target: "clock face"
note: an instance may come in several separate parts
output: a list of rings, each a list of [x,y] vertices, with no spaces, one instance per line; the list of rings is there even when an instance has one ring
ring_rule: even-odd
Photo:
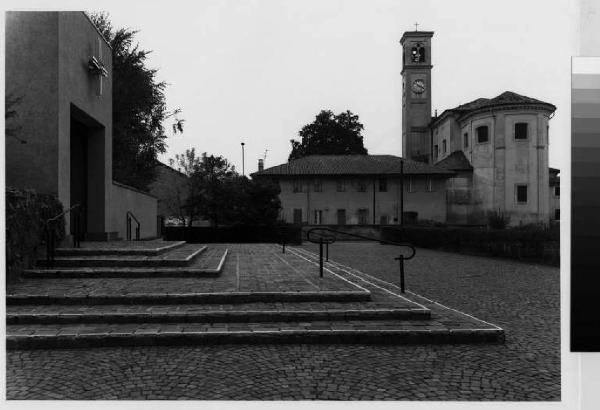
[[[414,93],[419,94],[423,93],[425,90],[426,89],[424,80],[420,79],[418,79],[414,81],[412,85],[412,89]]]

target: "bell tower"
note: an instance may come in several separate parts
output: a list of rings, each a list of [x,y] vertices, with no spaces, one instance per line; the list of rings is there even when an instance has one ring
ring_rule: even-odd
[[[405,31],[400,41],[403,49],[402,68],[402,137],[403,157],[422,162],[429,162],[431,151],[431,140],[428,126],[431,119],[431,39],[434,33],[430,31],[416,31]]]

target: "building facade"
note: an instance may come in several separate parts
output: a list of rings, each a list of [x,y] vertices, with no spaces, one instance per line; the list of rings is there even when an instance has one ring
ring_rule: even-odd
[[[401,224],[401,217],[441,222],[446,222],[446,180],[455,173],[446,169],[389,155],[334,155],[320,156],[316,155],[302,158],[277,166],[262,170],[252,175],[255,178],[268,179],[279,185],[282,208],[280,217],[284,222],[308,225],[390,225]]]
[[[400,42],[403,48],[403,152],[407,158],[449,168],[459,173],[448,181],[448,223],[481,225],[486,223],[489,213],[500,213],[511,219],[509,224],[546,223],[555,218],[548,199],[550,188],[548,157],[549,141],[548,124],[556,109],[554,105],[509,91],[505,92],[494,98],[480,98],[452,109],[445,110],[440,116],[431,116],[431,40],[433,32],[405,32]]]

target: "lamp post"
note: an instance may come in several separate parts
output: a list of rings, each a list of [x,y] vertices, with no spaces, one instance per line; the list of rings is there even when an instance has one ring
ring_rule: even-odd
[[[245,170],[244,149],[245,143],[243,142],[241,142],[242,154],[242,173],[244,177],[245,175]]]

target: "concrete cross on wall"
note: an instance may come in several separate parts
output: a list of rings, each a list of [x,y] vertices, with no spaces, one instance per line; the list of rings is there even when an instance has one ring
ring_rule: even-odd
[[[98,88],[97,95],[100,96],[102,95],[103,77],[108,77],[108,73],[102,60],[102,48],[101,39],[98,39],[97,56],[91,56],[88,62],[88,69],[91,74],[98,77]]]

